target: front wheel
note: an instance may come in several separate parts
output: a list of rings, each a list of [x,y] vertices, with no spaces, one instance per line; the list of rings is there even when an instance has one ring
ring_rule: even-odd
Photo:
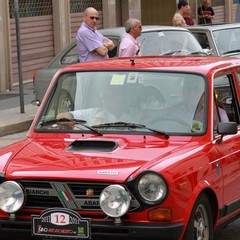
[[[201,194],[194,205],[186,230],[184,235],[183,240],[213,240],[213,223],[211,206],[207,197],[205,194]]]

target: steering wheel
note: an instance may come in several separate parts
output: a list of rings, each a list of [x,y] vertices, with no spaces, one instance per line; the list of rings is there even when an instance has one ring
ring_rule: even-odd
[[[178,124],[184,127],[188,127],[186,128],[190,129],[190,125],[188,123],[181,119],[173,117],[158,117],[150,121],[150,124],[153,124],[165,121],[169,121],[168,122],[170,121]],[[169,125],[171,125],[170,123]]]

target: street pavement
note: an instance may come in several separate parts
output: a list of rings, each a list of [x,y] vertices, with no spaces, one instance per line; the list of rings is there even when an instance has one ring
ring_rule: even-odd
[[[0,117],[1,115],[0,122],[0,137],[15,133],[22,132],[28,130],[37,111],[38,107],[31,104],[31,102],[34,98],[33,89],[33,83],[32,82],[24,84],[23,89],[23,102],[20,101],[20,92],[18,86],[14,87],[11,91],[6,91],[0,92]]]
[[[28,131],[23,131],[25,132],[21,132],[7,135],[0,137],[0,149],[9,145],[25,138],[26,138],[27,134]]]

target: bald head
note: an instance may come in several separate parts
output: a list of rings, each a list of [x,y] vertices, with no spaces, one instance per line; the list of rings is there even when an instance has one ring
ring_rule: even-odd
[[[98,14],[97,10],[96,9],[92,7],[87,7],[89,8],[86,8],[83,14],[83,16],[87,16],[93,14]]]
[[[83,14],[83,19],[84,23],[88,25],[89,27],[93,29],[96,28],[97,21],[98,19],[99,21],[98,12],[95,8],[91,7],[90,7],[86,9]]]

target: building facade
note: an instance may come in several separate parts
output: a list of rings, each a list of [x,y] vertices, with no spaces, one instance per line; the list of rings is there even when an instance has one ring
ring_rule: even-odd
[[[98,28],[104,28],[122,26],[129,17],[137,18],[141,20],[143,25],[172,25],[172,17],[176,10],[177,0],[112,0],[21,0],[0,0],[0,56],[0,91],[11,90],[12,86],[18,84],[19,80],[19,59],[18,50],[21,49],[20,68],[21,66],[23,82],[32,81],[32,77],[35,71],[43,67],[63,48],[71,41],[75,38],[75,34],[81,23],[83,12],[86,7],[92,6],[98,10],[101,19],[98,23]],[[226,22],[235,22],[236,16],[237,0],[212,0],[212,5],[216,14],[214,21],[215,23]],[[197,8],[201,5],[201,0],[188,0],[192,10],[192,17],[197,23]],[[17,19],[19,19],[19,30],[17,27]]]

